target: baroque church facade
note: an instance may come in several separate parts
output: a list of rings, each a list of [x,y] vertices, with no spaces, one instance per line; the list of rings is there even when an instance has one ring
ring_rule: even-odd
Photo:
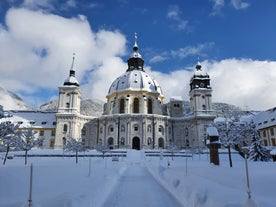
[[[212,107],[212,89],[210,85],[210,77],[202,68],[198,61],[194,73],[190,80],[190,92],[189,90],[191,113],[185,114],[183,108],[183,100],[178,97],[170,98],[169,103],[164,104],[164,96],[161,87],[156,80],[152,79],[148,73],[144,70],[144,61],[138,50],[137,37],[135,36],[133,51],[128,60],[128,67],[125,73],[118,77],[111,85],[107,94],[102,116],[98,117],[93,117],[82,115],[80,111],[81,92],[79,84],[75,76],[74,63],[74,59],[71,67],[69,76],[59,90],[58,110],[56,114],[56,127],[55,148],[62,148],[68,138],[81,139],[88,148],[94,148],[98,146],[106,147],[112,149],[122,148],[131,149],[144,149],[173,148],[205,147],[204,140],[207,126],[214,120],[215,116]]]

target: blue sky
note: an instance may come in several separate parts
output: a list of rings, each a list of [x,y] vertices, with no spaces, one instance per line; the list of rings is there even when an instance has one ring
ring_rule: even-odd
[[[167,100],[172,96],[182,96],[184,100],[188,100],[189,89],[188,84],[198,58],[206,71],[210,74],[213,90],[213,101],[235,104],[243,108],[247,107],[251,109],[267,109],[275,106],[276,95],[274,91],[276,74],[276,46],[275,42],[276,32],[276,1],[272,0],[261,1],[257,0],[201,0],[139,1],[115,0],[106,1],[72,0],[8,0],[0,2],[0,68],[2,75],[0,79],[0,86],[8,89],[17,93],[31,106],[37,106],[52,99],[56,99],[58,94],[58,88],[67,77],[72,58],[72,53],[76,53],[76,65],[77,77],[81,83],[84,98],[96,98],[104,101],[111,82],[126,71],[126,62],[132,50],[134,32],[138,32],[138,40],[139,50],[145,61],[146,71],[160,83]]]

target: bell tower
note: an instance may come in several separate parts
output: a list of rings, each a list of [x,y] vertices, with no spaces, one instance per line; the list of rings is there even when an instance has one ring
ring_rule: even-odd
[[[75,58],[73,55],[73,58],[68,78],[64,82],[63,86],[59,87],[59,92],[58,109],[56,115],[56,125],[55,144],[55,148],[61,149],[66,145],[67,139],[72,138],[76,139],[80,139],[81,135],[80,131],[83,124],[80,120],[80,116],[81,92],[79,87],[79,83],[75,77],[74,62]]]
[[[64,82],[63,86],[59,87],[59,94],[58,109],[58,113],[68,113],[79,114],[80,112],[81,92],[79,88],[79,83],[76,78],[75,76],[74,63],[75,58],[73,55],[73,58],[69,74],[69,76]]]
[[[193,75],[190,81],[190,92],[189,92],[191,107],[192,114],[195,116],[206,114],[210,114],[212,110],[212,89],[210,85],[210,78],[208,74],[203,70],[201,65],[199,61],[198,61]]]

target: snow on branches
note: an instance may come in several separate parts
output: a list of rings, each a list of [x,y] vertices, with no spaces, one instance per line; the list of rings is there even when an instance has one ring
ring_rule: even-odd
[[[84,143],[82,139],[80,139],[78,140],[71,137],[67,140],[66,141],[65,149],[66,151],[70,151],[75,152],[76,160],[76,165],[78,162],[78,153],[81,152],[86,151],[85,143]]]

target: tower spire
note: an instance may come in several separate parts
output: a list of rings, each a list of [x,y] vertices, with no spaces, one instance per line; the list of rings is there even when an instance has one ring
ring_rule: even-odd
[[[74,67],[75,55],[77,54],[73,53],[72,62],[70,70],[71,72],[73,70],[74,72]]]
[[[138,48],[137,39],[137,34],[135,31],[134,36],[134,43],[133,50],[137,52],[138,52]]]

